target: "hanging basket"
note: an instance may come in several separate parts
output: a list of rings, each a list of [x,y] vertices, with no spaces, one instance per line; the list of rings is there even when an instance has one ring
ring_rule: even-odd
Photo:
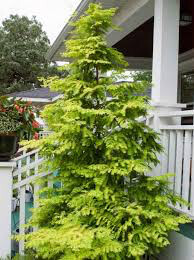
[[[19,139],[16,133],[15,132],[11,132],[9,133],[0,133],[0,161],[7,161],[11,160],[12,156],[17,152],[19,148],[19,143],[18,145]]]

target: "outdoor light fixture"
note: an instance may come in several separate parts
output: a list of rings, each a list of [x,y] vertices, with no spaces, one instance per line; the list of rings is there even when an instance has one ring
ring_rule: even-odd
[[[180,26],[186,26],[191,24],[192,22],[192,15],[191,15],[187,13],[182,13],[180,16]]]

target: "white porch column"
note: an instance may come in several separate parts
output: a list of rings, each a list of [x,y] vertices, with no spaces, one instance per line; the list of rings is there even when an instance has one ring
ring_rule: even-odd
[[[178,76],[178,59],[179,37],[179,20],[180,4],[180,0],[155,0],[154,23],[154,36],[153,59],[152,78],[153,78],[152,101],[155,103],[164,104],[168,104],[172,105],[177,103]]]
[[[12,210],[11,206],[12,200],[12,173],[13,169],[16,165],[16,163],[14,162],[0,162],[0,258],[2,257],[4,260],[6,257],[11,255],[11,216]]]

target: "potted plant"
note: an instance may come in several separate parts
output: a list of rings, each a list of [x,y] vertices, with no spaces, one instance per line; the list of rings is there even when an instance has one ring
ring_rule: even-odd
[[[20,100],[15,100],[17,99],[1,96],[0,99],[0,161],[5,161],[10,160],[12,156],[16,153],[19,147],[19,140],[28,140],[33,138],[38,138],[38,134],[37,134],[40,129],[38,122],[35,120],[35,116],[38,112],[31,104],[31,102],[27,102]]]

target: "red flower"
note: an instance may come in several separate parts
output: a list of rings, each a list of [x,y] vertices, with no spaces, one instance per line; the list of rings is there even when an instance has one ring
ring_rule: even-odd
[[[37,140],[39,139],[39,134],[36,132],[34,135],[34,139]]]
[[[20,113],[23,113],[24,111],[24,109],[17,105],[15,105],[16,110]]]
[[[18,110],[21,108],[17,105],[15,105],[16,110],[20,111]]]
[[[34,128],[38,128],[39,127],[39,123],[37,121],[33,121],[32,124],[32,125]]]

